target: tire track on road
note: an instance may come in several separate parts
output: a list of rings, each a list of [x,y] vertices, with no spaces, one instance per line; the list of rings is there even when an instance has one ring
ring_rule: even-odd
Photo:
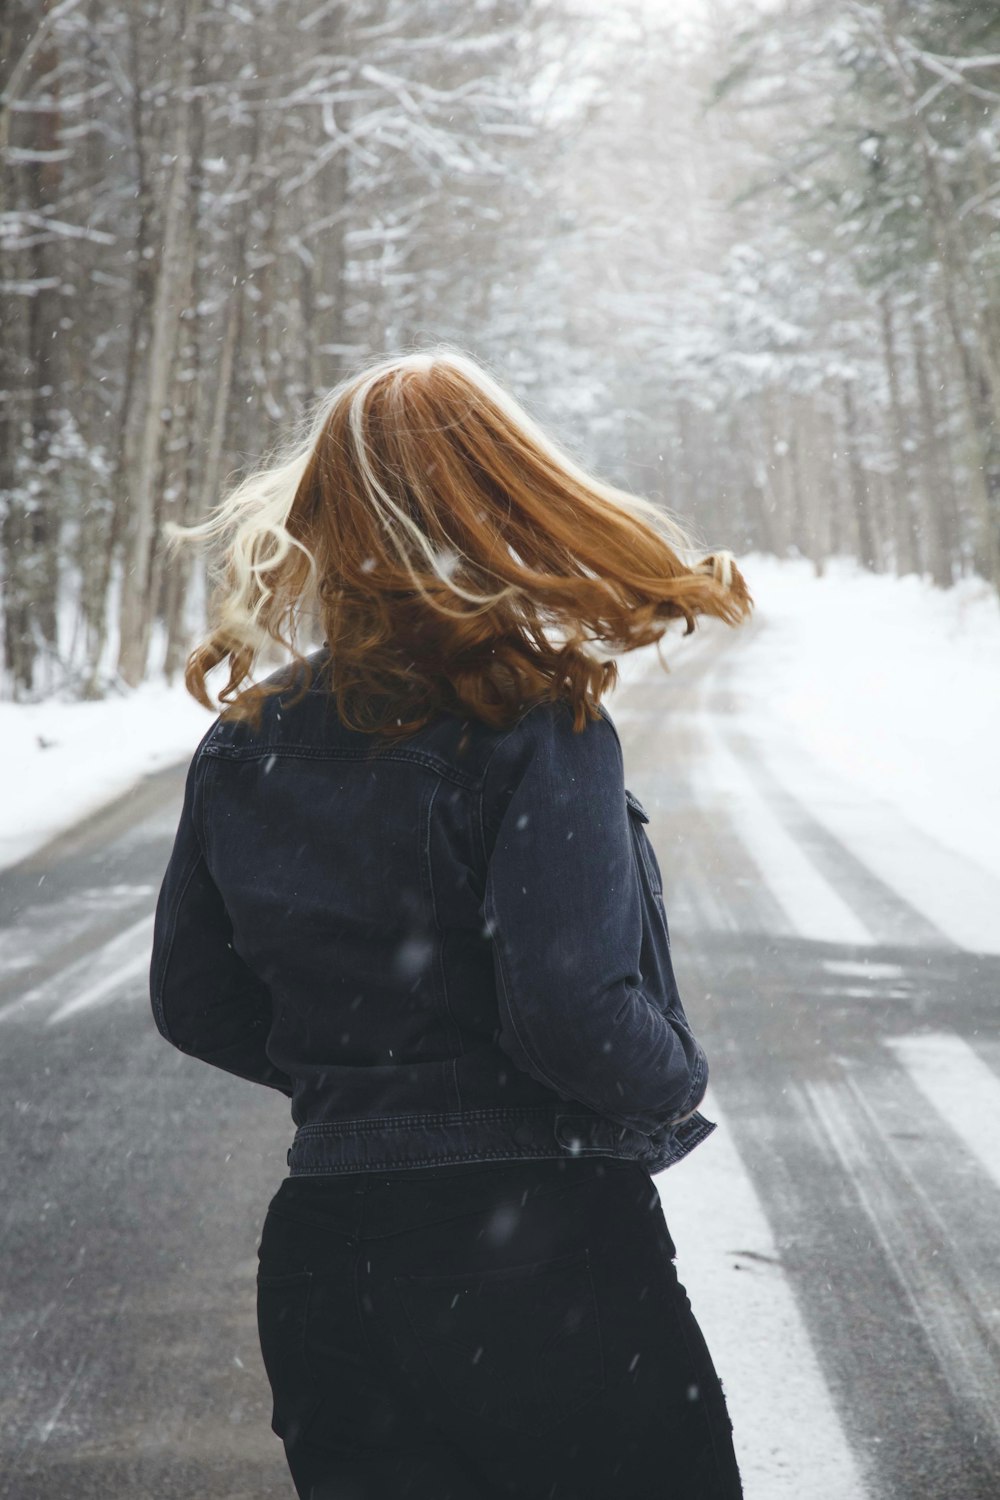
[[[678,682],[658,668],[626,690],[619,719],[628,742],[630,778],[651,812],[651,836],[662,859],[680,990],[713,1062],[713,1085],[733,1126],[735,1145],[768,1217],[781,1260],[854,1452],[873,1478],[865,1495],[891,1500],[995,1500],[1000,1461],[1000,1431],[989,1409],[1000,1393],[995,1321],[984,1312],[1000,1295],[995,1255],[979,1265],[956,1244],[955,1191],[938,1198],[934,1183],[951,1183],[957,1172],[975,1180],[981,1211],[975,1223],[965,1216],[974,1253],[982,1249],[986,1218],[996,1219],[1000,1199],[933,1108],[917,1106],[910,1131],[899,1131],[902,1069],[887,1043],[927,1022],[973,1025],[994,1015],[998,965],[985,956],[964,952],[919,910],[876,876],[771,777],[747,769],[772,815],[837,893],[871,927],[870,942],[855,944],[803,937],[761,877],[754,849],[747,846],[738,807],[702,798],[710,719],[743,763],[757,760],[746,740],[724,723],[733,698],[719,685],[738,671],[738,646],[702,659],[701,670]],[[815,1493],[815,1475],[801,1475],[801,1493]],[[775,1392],[776,1416],[771,1442],[781,1430],[780,1392]],[[909,1173],[919,1159],[920,1189]]]

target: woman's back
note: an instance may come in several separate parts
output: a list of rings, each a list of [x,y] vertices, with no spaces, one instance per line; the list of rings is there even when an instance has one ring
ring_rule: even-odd
[[[217,719],[192,760],[184,815],[158,902],[152,966],[154,1007],[160,1031],[183,1049],[216,1062],[231,1048],[245,1077],[247,1044],[258,1046],[262,1081],[289,1092],[298,1133],[288,1156],[292,1172],[348,1171],[447,1161],[569,1156],[595,1151],[661,1168],[683,1155],[712,1128],[692,1113],[708,1081],[704,1055],[689,1031],[673,975],[656,859],[642,826],[642,807],[624,786],[620,743],[607,711],[577,735],[566,704],[541,702],[505,731],[443,713],[404,743],[387,742],[343,727],[323,677],[328,655],[323,648],[309,657],[321,680],[294,702],[277,694],[266,701],[259,726]],[[197,943],[176,944],[178,930],[197,933]]]

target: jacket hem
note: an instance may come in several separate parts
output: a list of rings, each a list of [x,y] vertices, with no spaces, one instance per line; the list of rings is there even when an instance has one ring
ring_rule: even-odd
[[[372,1117],[356,1120],[306,1123],[299,1127],[287,1155],[289,1175],[333,1175],[480,1161],[550,1159],[598,1155],[636,1162],[654,1174],[681,1160],[717,1127],[696,1113],[678,1126],[648,1135],[604,1118],[577,1110],[524,1109],[494,1109]]]

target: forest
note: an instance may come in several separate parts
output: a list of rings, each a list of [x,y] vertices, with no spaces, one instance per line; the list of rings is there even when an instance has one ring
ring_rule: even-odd
[[[164,559],[164,526],[201,519],[322,391],[376,356],[446,340],[483,360],[569,450],[597,473],[676,512],[706,545],[808,558],[819,576],[831,557],[848,555],[873,572],[926,575],[943,590],[972,573],[1000,587],[1000,7],[954,0],[817,0],[620,7],[555,0],[0,0],[0,697],[21,702],[128,691],[153,674],[177,677],[206,611],[205,559]]]

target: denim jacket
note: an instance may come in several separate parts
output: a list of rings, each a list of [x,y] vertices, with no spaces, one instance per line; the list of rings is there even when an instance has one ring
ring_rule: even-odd
[[[624,784],[621,742],[607,709],[577,734],[568,703],[536,703],[505,731],[443,712],[405,742],[346,730],[320,673],[298,704],[287,703],[297,683],[293,663],[270,676],[290,689],[266,700],[260,729],[218,717],[200,741],[188,770],[179,828],[156,903],[150,971],[151,1006],[159,1033],[185,1054],[288,1095],[295,1132],[288,1158],[290,1174],[333,1174],[470,1161],[598,1155],[636,1161],[654,1173],[674,1164],[716,1128],[695,1111],[707,1088],[707,1061],[687,1022],[673,974],[659,865],[644,827],[648,815]],[[308,658],[316,669],[329,665],[325,644]]]

